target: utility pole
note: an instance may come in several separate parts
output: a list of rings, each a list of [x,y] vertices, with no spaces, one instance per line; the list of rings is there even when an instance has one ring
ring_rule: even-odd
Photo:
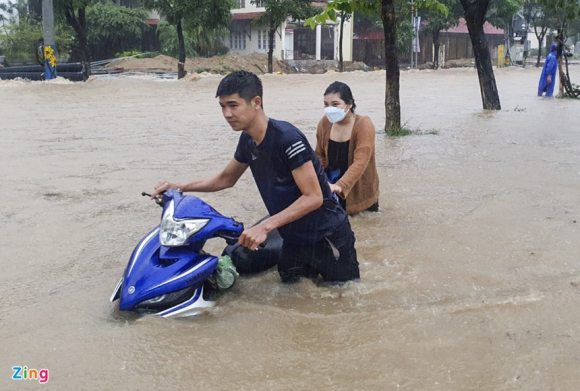
[[[53,0],[42,0],[43,28],[44,45],[43,50],[45,69],[45,79],[50,80],[56,78],[57,74],[56,48],[55,44],[54,21]]]
[[[410,69],[413,69],[414,55],[414,39],[412,39],[411,42],[411,58]],[[412,0],[410,1],[411,7],[411,25],[414,26],[414,0]]]
[[[414,41],[413,50],[415,57],[415,68],[418,68],[418,63],[419,41],[419,24],[420,24],[418,15],[418,11],[415,9],[414,24],[413,22]]]

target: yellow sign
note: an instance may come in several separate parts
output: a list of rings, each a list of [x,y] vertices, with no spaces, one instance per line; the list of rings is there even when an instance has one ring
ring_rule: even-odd
[[[504,50],[505,52],[505,48],[504,45],[499,45],[498,48],[498,68],[501,68],[505,66],[504,61],[505,55]]]

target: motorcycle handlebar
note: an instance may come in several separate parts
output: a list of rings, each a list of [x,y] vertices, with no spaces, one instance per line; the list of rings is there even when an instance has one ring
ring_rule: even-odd
[[[224,235],[223,233],[218,235],[225,240],[228,245],[233,245],[237,243],[238,241],[238,237],[236,237],[225,234]],[[259,249],[261,249],[265,248],[268,240],[267,239],[259,245],[258,246]]]
[[[155,201],[159,206],[163,207],[163,202],[162,195],[158,195],[155,197]],[[141,194],[142,196],[146,196],[150,198],[151,198],[151,194],[145,193],[147,192],[142,192]]]

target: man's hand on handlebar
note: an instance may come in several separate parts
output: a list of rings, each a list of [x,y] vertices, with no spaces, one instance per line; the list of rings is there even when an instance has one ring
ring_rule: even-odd
[[[239,238],[238,243],[242,246],[254,251],[262,244],[266,241],[269,232],[261,223],[253,227],[245,229],[242,234]]]
[[[165,181],[160,181],[155,187],[154,191],[151,195],[151,199],[153,199],[162,194],[171,188],[178,189],[179,187],[178,185]]]

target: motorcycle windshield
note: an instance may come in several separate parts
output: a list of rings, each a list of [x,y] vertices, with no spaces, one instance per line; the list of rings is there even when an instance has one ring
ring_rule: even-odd
[[[180,192],[172,189],[164,194],[164,204],[168,206],[172,199],[174,203],[174,212],[173,216],[176,220],[199,219],[206,219],[210,221],[198,232],[188,239],[188,243],[204,241],[211,238],[225,234],[229,237],[238,237],[244,230],[243,224],[221,214],[201,199],[197,197],[189,195],[184,195]]]

